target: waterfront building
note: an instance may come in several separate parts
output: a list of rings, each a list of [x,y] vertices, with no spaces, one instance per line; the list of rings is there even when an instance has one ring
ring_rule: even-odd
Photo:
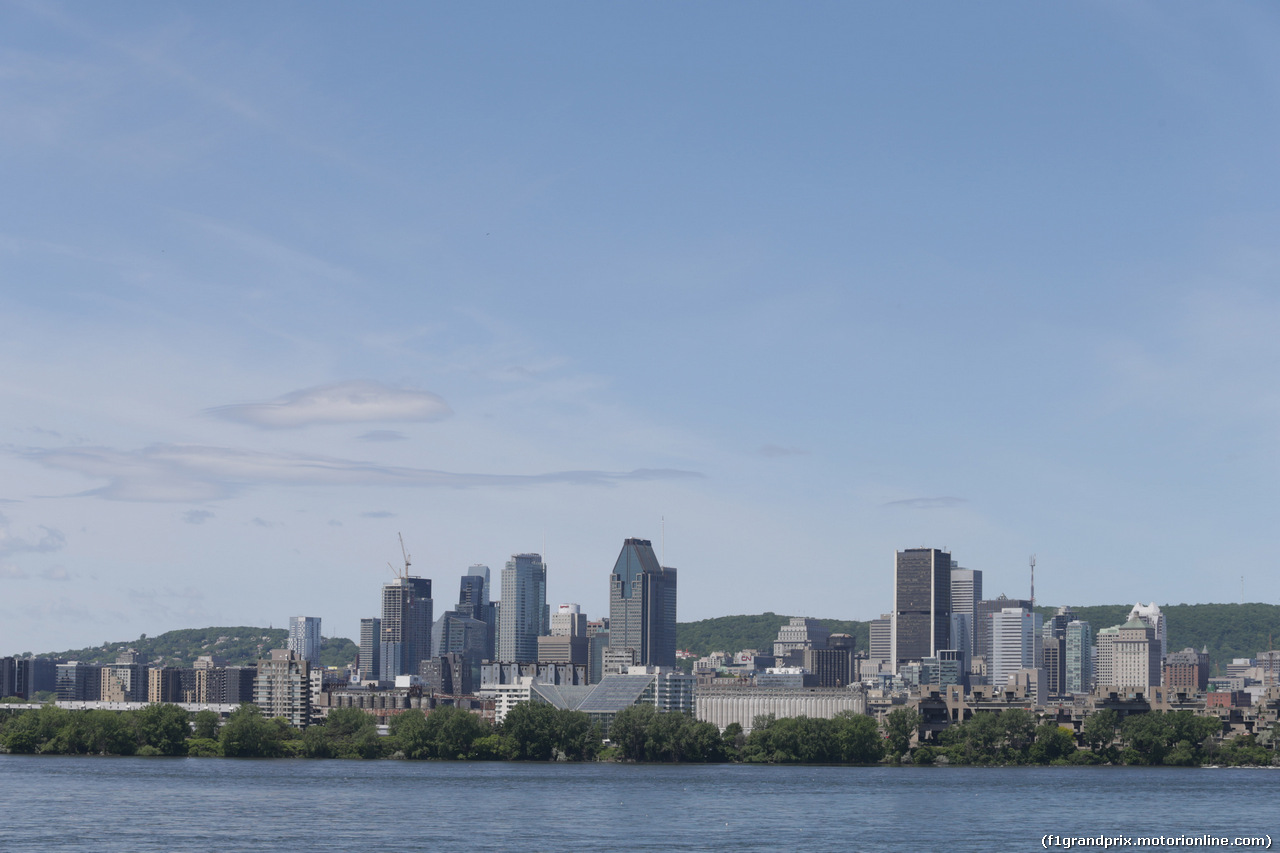
[[[56,665],[56,675],[55,688],[58,701],[99,701],[101,697],[101,667],[76,661],[71,661]]]
[[[840,712],[867,713],[866,692],[849,688],[801,688],[706,684],[694,687],[694,712],[696,719],[713,723],[722,731],[732,723],[738,723],[746,734],[750,734],[756,720],[761,716],[772,715],[777,718],[802,716],[814,718],[832,719]]]
[[[634,650],[632,657],[634,664],[672,667],[676,665],[676,634],[677,572],[675,568],[661,566],[648,539],[627,538],[610,575],[610,647],[616,652],[626,649]]]
[[[497,618],[498,606],[489,599],[489,568],[478,564],[470,567],[467,574],[461,578],[459,601],[456,610],[460,613],[482,622],[486,625],[485,647],[483,654],[484,659],[492,660],[496,654]]]
[[[431,633],[433,625],[433,603],[430,579],[410,576],[403,576],[382,587],[382,612],[380,624],[380,680],[392,682],[400,675],[417,675],[421,661],[431,655]]]
[[[18,680],[17,675],[18,670],[17,659],[11,656],[0,657],[0,699],[18,696],[17,687]]]
[[[952,648],[949,636],[951,607],[950,586],[952,561],[949,553],[933,548],[916,548],[895,552],[893,621],[891,627],[891,662],[895,669],[906,663],[934,656],[939,649]]]
[[[293,727],[304,728],[310,721],[311,703],[311,676],[309,663],[290,649],[273,649],[268,657],[258,661],[253,701],[267,718],[284,717]]]
[[[502,573],[501,594],[501,605],[498,615],[498,628],[496,658],[502,662],[537,662],[537,637],[549,633],[549,613],[546,601],[546,567],[538,553],[516,554],[508,561]]]
[[[321,617],[295,616],[289,618],[289,630],[287,647],[314,667],[320,663],[321,635]]]

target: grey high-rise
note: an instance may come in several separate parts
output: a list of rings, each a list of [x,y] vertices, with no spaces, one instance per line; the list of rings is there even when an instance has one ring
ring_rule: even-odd
[[[895,553],[894,604],[891,661],[896,671],[903,664],[935,656],[938,650],[952,648],[949,637],[951,604],[950,588],[952,560],[949,553],[937,549],[919,548],[900,551]]]
[[[401,577],[382,588],[382,603],[380,657],[381,680],[392,681],[399,675],[418,675],[420,662],[431,655],[431,634],[433,623],[433,602],[431,596],[431,580],[417,577]]]
[[[501,604],[498,613],[496,660],[506,663],[533,663],[537,661],[537,637],[549,633],[549,613],[546,601],[546,567],[539,553],[516,554],[506,564],[501,577]]]
[[[1009,606],[1031,611],[1033,606],[1029,600],[1010,599],[1002,594],[996,598],[978,600],[975,605],[974,634],[974,655],[983,657],[990,668],[993,652],[993,616]]]
[[[293,652],[313,666],[319,665],[320,660],[320,650],[322,642],[321,633],[321,617],[294,616],[290,618],[287,648]]]
[[[381,676],[380,655],[381,641],[381,619],[377,617],[360,619],[359,675],[362,680],[378,680]]]
[[[676,666],[676,634],[677,569],[661,566],[649,540],[628,537],[624,542],[610,577],[610,647],[614,649],[634,649],[636,662],[643,665]]]
[[[967,623],[964,636],[951,636],[952,646],[965,654],[966,660],[975,654],[973,628],[976,623],[975,605],[982,597],[982,571],[959,567],[954,561],[950,574],[951,596],[951,613],[967,615]]]

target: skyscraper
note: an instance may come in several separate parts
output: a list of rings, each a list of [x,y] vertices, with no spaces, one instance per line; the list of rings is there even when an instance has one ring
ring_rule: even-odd
[[[473,565],[461,579],[457,612],[486,624],[485,643],[482,658],[493,661],[496,652],[497,606],[489,600],[488,567]],[[482,568],[483,574],[473,573]],[[437,655],[445,653],[436,648]]]
[[[362,618],[360,624],[359,675],[362,680],[379,680],[381,676],[381,619],[377,617]]]
[[[950,574],[951,594],[951,613],[967,616],[967,621],[962,619],[964,634],[951,637],[952,647],[964,653],[966,661],[975,654],[973,630],[976,620],[976,603],[982,599],[982,571],[959,567],[954,560]]]
[[[998,691],[1006,688],[1009,676],[1022,669],[1031,669],[1037,666],[1036,653],[1040,635],[1040,616],[1020,607],[1008,607],[992,615],[992,655],[988,662],[992,686]]]
[[[321,617],[294,616],[290,618],[287,648],[293,652],[313,666],[319,664],[321,641]]]
[[[660,566],[649,539],[627,538],[624,543],[610,577],[610,648],[615,650],[634,649],[637,664],[675,667],[676,635],[677,569]]]
[[[975,605],[974,632],[974,656],[982,656],[990,669],[992,650],[992,615],[1008,607],[1015,607],[1030,611],[1033,607],[1029,600],[1010,599],[1002,594],[995,598],[978,600]]]
[[[902,664],[934,656],[938,650],[952,648],[949,636],[951,604],[950,586],[952,561],[949,553],[937,549],[919,548],[895,552],[893,623],[891,627],[891,662],[896,671]]]
[[[1093,679],[1092,631],[1089,621],[1075,620],[1067,624],[1065,634],[1066,643],[1065,666],[1066,692],[1072,694],[1086,694],[1091,692]]]
[[[546,601],[546,568],[539,553],[516,554],[506,563],[501,580],[501,604],[498,615],[497,647],[496,654],[497,660],[506,663],[537,662],[537,637],[549,633],[549,613]]]
[[[1150,605],[1142,605],[1139,601],[1132,609],[1129,615],[1130,619],[1137,618],[1153,629],[1161,658],[1167,654],[1167,629],[1165,617],[1157,604],[1153,601]]]
[[[430,579],[406,576],[397,578],[395,582],[382,586],[382,603],[380,657],[380,680],[393,681],[400,675],[418,675],[421,660],[431,655],[431,632],[433,624],[433,605]]]

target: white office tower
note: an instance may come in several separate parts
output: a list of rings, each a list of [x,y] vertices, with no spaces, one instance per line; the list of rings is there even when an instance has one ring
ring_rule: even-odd
[[[992,655],[988,665],[993,688],[998,691],[1005,689],[1010,676],[1019,670],[1036,668],[1044,664],[1037,661],[1038,640],[1041,626],[1041,616],[1020,608],[1005,608],[992,615]]]
[[[982,571],[962,568],[953,559],[950,573],[951,583],[951,614],[965,614],[968,618],[964,633],[959,635],[952,633],[952,643],[955,648],[965,652],[966,660],[972,657],[975,652],[973,631],[976,624],[976,603],[983,599],[982,586]]]
[[[290,618],[287,648],[299,657],[314,666],[319,664],[321,641],[321,617],[294,616]]]
[[[573,603],[559,605],[556,612],[551,615],[550,636],[586,636],[586,615],[581,612],[580,605]]]
[[[1146,606],[1136,602],[1129,615],[1130,620],[1137,618],[1153,629],[1158,646],[1161,659],[1167,655],[1166,620],[1157,604],[1154,601]]]

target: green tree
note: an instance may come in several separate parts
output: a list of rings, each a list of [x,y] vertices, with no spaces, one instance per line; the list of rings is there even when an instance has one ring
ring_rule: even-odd
[[[217,739],[221,718],[217,712],[206,709],[196,713],[193,718],[194,726],[191,737],[201,739]]]
[[[1003,732],[1006,749],[1005,760],[1012,763],[1021,763],[1027,761],[1027,752],[1035,737],[1036,724],[1034,716],[1029,712],[1020,708],[1009,708],[1000,713],[998,719]]]
[[[257,706],[250,703],[245,703],[232,713],[221,729],[219,739],[223,754],[229,757],[277,757],[283,750],[281,743],[281,730],[276,722],[265,719]]]
[[[157,751],[160,755],[173,756],[187,754],[187,739],[190,732],[187,712],[178,706],[171,704],[150,704],[133,713],[139,744]]]
[[[646,750],[649,738],[649,728],[659,713],[653,705],[642,704],[625,707],[616,714],[609,728],[609,739],[619,750],[623,759],[634,761],[646,761]]]
[[[917,735],[921,717],[915,708],[899,707],[891,711],[886,715],[884,723],[890,754],[896,758],[900,757],[909,750],[912,739]]]
[[[1042,764],[1067,761],[1077,749],[1073,733],[1068,729],[1058,726],[1054,720],[1045,720],[1035,730],[1035,739],[1030,748],[1029,758],[1033,763]]]
[[[874,718],[851,711],[842,711],[835,716],[833,723],[836,757],[840,763],[870,764],[880,761],[884,755],[884,742]]]
[[[1115,739],[1118,725],[1118,715],[1114,710],[1104,709],[1088,716],[1082,728],[1082,738],[1084,742],[1091,750],[1109,760],[1112,756],[1112,745]]]

